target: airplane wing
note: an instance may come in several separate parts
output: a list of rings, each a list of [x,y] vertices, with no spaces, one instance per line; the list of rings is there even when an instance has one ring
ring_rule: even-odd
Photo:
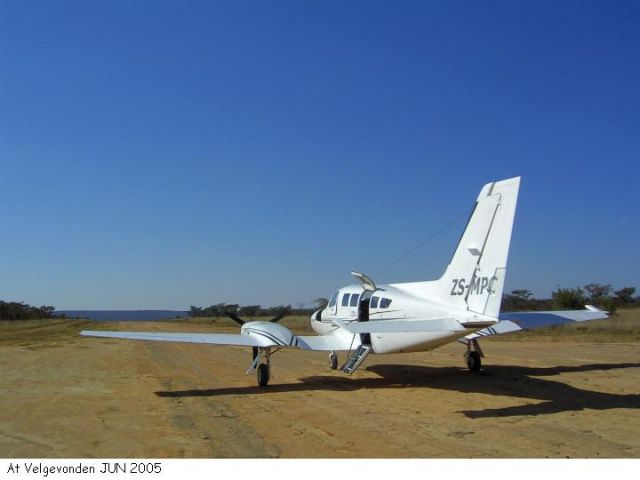
[[[291,332],[283,333],[285,327],[279,327],[280,335],[276,335],[273,331],[262,331],[250,328],[251,333],[235,334],[217,334],[195,333],[165,332],[105,331],[96,331],[86,330],[79,333],[83,336],[155,341],[177,342],[237,346],[260,347],[298,348],[302,350],[331,351],[349,350],[353,345],[353,336],[349,334],[338,331],[334,334],[318,336],[295,336]]]
[[[82,336],[86,336],[110,338],[178,342],[210,344],[260,347],[269,346],[274,346],[277,344],[265,345],[264,339],[247,335],[237,334],[215,334],[193,333],[165,332],[144,332],[122,331],[92,331],[87,330],[79,332]]]
[[[390,333],[413,332],[421,332],[464,331],[465,329],[458,321],[453,318],[440,318],[442,319],[418,320],[382,320],[363,322],[344,322],[340,320],[332,320],[337,324],[344,329],[352,333]]]
[[[499,317],[500,321],[496,324],[464,337],[464,339],[469,340],[486,336],[490,336],[524,330],[584,321],[609,318],[606,312],[588,304],[584,310],[550,311],[513,312],[501,313]]]

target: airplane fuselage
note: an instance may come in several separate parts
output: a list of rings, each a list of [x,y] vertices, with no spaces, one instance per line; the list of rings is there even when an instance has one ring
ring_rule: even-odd
[[[418,297],[410,292],[410,284],[395,284],[391,285],[379,285],[375,291],[363,290],[362,285],[351,285],[341,288],[334,294],[326,307],[313,313],[310,320],[312,329],[320,335],[344,333],[337,322],[348,324],[354,322],[382,322],[392,320],[412,321],[444,319],[448,320],[441,331],[419,332],[376,332],[369,334],[353,334],[352,349],[364,343],[370,345],[374,354],[424,351],[431,350],[481,329],[498,321],[497,319],[467,310],[458,310],[439,303]]]

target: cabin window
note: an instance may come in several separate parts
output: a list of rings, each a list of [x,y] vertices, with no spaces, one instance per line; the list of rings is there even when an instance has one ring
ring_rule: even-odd
[[[371,299],[370,304],[370,308],[376,308],[378,307],[378,303],[379,297],[375,296],[374,295]]]
[[[357,294],[353,294],[351,298],[350,306],[353,307],[357,307],[359,298],[359,295]]]
[[[342,298],[342,303],[340,304],[344,307],[348,306],[349,304],[349,300],[350,294],[346,293],[347,294],[344,294]]]
[[[380,308],[381,308],[385,309],[388,308],[392,300],[390,299],[385,298],[381,298],[380,301]]]

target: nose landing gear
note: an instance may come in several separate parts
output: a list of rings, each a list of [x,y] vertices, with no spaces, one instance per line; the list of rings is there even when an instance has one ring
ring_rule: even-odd
[[[253,360],[251,365],[245,374],[247,374],[256,369],[258,385],[265,388],[268,384],[270,379],[270,355],[278,350],[273,351],[268,347],[265,348],[255,347],[253,349]],[[264,357],[262,364],[261,362],[261,357]]]
[[[329,365],[331,370],[336,370],[338,367],[338,357],[335,351],[332,351],[329,356]]]
[[[267,363],[263,363],[258,366],[257,373],[257,378],[259,386],[263,387],[267,387],[270,377],[270,365]]]

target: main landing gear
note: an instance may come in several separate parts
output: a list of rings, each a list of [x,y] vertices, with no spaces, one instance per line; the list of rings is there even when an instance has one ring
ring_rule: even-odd
[[[465,358],[468,369],[472,372],[476,372],[480,371],[481,367],[481,357],[478,352],[474,351],[470,351],[465,354]]]
[[[258,366],[257,371],[257,378],[259,386],[263,387],[267,386],[270,378],[270,365],[267,363],[263,363]]]
[[[477,340],[472,338],[467,344],[467,350],[464,355],[465,361],[469,370],[472,372],[479,372],[481,368],[482,362],[483,353]]]
[[[335,351],[331,351],[331,352],[329,356],[329,365],[331,370],[336,370],[338,367],[338,357]]]

